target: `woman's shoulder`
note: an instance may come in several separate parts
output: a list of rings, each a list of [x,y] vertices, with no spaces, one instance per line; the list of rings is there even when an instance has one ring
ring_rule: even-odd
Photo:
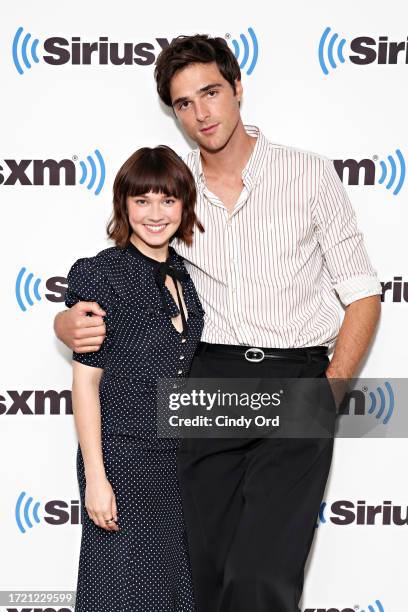
[[[119,268],[122,257],[121,249],[115,246],[101,250],[95,256],[86,257],[82,257],[76,260],[69,270],[67,278],[68,286],[66,296],[66,302],[74,299],[79,296],[86,301],[97,301],[108,293],[111,293],[112,285],[112,276],[115,270]]]
[[[116,246],[112,247],[109,247],[98,252],[96,255],[87,257],[82,257],[76,260],[72,266],[70,272],[73,273],[89,274],[104,273],[108,273],[111,268],[120,262],[122,255],[122,249]]]

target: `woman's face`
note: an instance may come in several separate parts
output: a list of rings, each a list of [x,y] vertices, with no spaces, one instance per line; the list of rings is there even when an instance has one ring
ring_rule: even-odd
[[[128,196],[126,201],[129,221],[131,227],[136,237],[150,247],[158,247],[165,246],[176,231],[180,225],[182,216],[182,200],[162,193],[155,193],[151,192],[136,196]]]

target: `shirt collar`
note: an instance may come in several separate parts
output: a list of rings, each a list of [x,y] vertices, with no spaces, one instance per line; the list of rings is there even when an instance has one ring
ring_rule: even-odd
[[[257,126],[246,124],[244,125],[245,130],[248,135],[256,137],[256,142],[250,157],[242,172],[242,177],[244,185],[249,189],[250,189],[257,183],[266,158],[268,147],[268,140],[262,132]],[[201,157],[199,148],[194,150],[195,154],[195,173],[197,178],[197,182],[200,189],[204,190],[206,186],[205,177],[202,166]]]

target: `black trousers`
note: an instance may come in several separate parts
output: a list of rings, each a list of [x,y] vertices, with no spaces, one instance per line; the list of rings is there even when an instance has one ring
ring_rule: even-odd
[[[197,612],[298,612],[304,581],[304,568],[314,536],[320,503],[323,497],[332,459],[333,437],[327,438],[183,439],[178,454],[178,471],[188,538]],[[223,354],[211,355],[205,351],[194,358],[190,378],[257,377],[272,378],[322,377],[329,363],[327,356],[309,358],[303,362],[295,362],[288,359],[266,359],[259,363],[251,363],[242,358]]]

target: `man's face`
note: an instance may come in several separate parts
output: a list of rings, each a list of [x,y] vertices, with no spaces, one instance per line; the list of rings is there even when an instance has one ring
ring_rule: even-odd
[[[187,135],[203,149],[211,152],[215,152],[222,149],[228,142],[240,119],[239,103],[242,96],[242,86],[240,81],[236,80],[236,95],[230,84],[221,74],[216,63],[198,63],[192,64],[176,72],[170,82],[170,93],[175,114]]]

